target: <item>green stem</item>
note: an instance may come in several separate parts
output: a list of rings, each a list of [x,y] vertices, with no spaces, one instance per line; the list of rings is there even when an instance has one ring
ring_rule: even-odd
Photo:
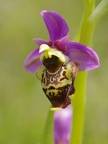
[[[77,88],[75,93],[75,97],[74,95],[72,102],[73,106],[73,121],[72,132],[71,143],[74,144],[81,144],[82,140],[83,128],[84,115],[85,103],[85,92],[86,78],[87,74],[86,76],[86,72],[81,72],[83,73],[79,73],[76,79],[75,86]]]
[[[80,72],[77,77],[76,80],[75,84],[76,90],[75,94],[72,100],[73,106],[73,123],[72,132],[71,143],[74,144],[81,144],[82,142],[83,129],[84,117],[85,101],[85,97],[86,83],[87,73],[85,72]],[[108,0],[104,0],[98,5],[94,11],[93,12],[94,4],[94,0],[83,0],[84,4],[84,14],[81,28],[80,29],[79,28],[80,32],[78,32],[78,36],[76,36],[76,38],[78,37],[79,38],[79,42],[85,44],[89,46],[91,45],[91,42],[95,26],[100,19],[105,15],[108,10]]]
[[[80,144],[82,143],[83,127],[84,118],[85,102],[85,97],[86,83],[87,73],[85,72],[80,72],[77,77],[76,80],[75,86],[76,88],[75,96],[73,98],[73,120],[72,137],[72,144]],[[79,42],[87,45],[91,45],[91,41],[94,30],[94,25],[90,22],[87,20],[85,21],[83,21],[82,27],[80,35],[80,39]]]
[[[93,23],[90,23],[92,22],[88,20],[84,20],[83,24],[82,25],[81,33],[80,34],[80,38],[79,42],[89,46],[91,46],[91,43],[94,30],[95,26]]]
[[[83,0],[84,8],[84,19],[86,20],[92,12],[94,10],[95,4],[95,0]]]
[[[73,105],[73,119],[72,136],[71,143],[74,144],[81,144],[82,142],[83,128],[84,118],[85,102],[85,95],[86,85],[87,73],[85,72],[79,72],[78,76],[77,76],[75,84],[76,90],[75,94],[72,101]],[[91,45],[91,41],[94,30],[94,25],[89,21],[88,21],[87,17],[89,16],[93,9],[93,5],[92,4],[92,9],[89,8],[89,11],[87,12],[88,7],[88,3],[84,5],[86,5],[85,11],[85,15],[84,13],[83,19],[82,26],[80,30],[80,35],[79,42],[87,45]]]

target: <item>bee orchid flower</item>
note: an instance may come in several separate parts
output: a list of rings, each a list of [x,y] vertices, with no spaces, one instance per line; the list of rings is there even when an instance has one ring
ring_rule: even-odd
[[[68,144],[70,143],[69,139],[70,139],[71,130],[72,126],[72,108],[71,106],[67,106],[67,108],[63,109],[60,110],[55,112],[54,115],[54,140],[55,144]]]
[[[53,108],[66,108],[71,102],[69,96],[75,93],[74,85],[74,81],[78,71],[88,71],[96,68],[100,65],[98,56],[96,52],[94,50],[87,46],[83,44],[76,42],[70,42],[70,37],[66,34],[70,31],[66,22],[57,12],[53,11],[43,10],[41,13],[42,18],[43,18],[49,33],[49,41],[46,41],[38,38],[34,39],[34,42],[38,44],[38,48],[37,48],[30,53],[25,60],[24,65],[25,70],[32,73],[36,74],[36,75],[41,82],[43,90],[45,94],[52,104]]]

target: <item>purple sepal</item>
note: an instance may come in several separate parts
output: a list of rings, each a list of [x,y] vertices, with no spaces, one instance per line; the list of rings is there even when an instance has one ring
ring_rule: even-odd
[[[67,54],[69,57],[69,61],[76,62],[80,65],[80,71],[85,71],[86,69],[86,71],[94,69],[100,66],[99,59],[97,54],[94,50],[87,46],[83,44],[81,44],[77,42],[69,42],[67,46]]]
[[[35,73],[39,66],[43,65],[42,64],[40,60],[39,48],[38,48],[34,50],[27,56],[27,57],[24,62],[24,69],[29,72],[34,73]]]
[[[49,32],[50,38],[51,41],[53,42],[62,38],[67,35],[68,31],[69,31],[68,26],[64,19],[56,12],[55,11],[51,11],[43,10],[41,13],[41,14],[43,18],[47,28]]]

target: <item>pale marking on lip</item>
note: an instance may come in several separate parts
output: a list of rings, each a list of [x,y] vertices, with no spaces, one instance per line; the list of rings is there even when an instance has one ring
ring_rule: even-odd
[[[55,108],[50,108],[51,111],[57,111],[61,109],[60,107],[53,107]]]

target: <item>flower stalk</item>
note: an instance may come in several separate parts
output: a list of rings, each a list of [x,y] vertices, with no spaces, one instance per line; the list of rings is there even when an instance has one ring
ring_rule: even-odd
[[[74,97],[73,98],[73,126],[72,130],[71,143],[74,144],[80,144],[82,143],[83,133],[84,114],[85,106],[86,96],[85,98],[86,85],[87,73],[88,72],[81,72],[83,73],[78,73],[78,75],[76,79],[75,87],[77,87],[77,90]],[[85,44],[89,46],[91,46],[92,37],[93,35],[94,29],[97,23],[108,10],[108,2],[107,0],[103,0],[94,10],[94,0],[89,1],[83,0],[84,4],[84,12],[83,21],[80,30],[78,33],[78,36],[80,32],[79,40],[79,42]],[[80,85],[79,83],[80,81]],[[89,3],[90,2],[92,3]]]

